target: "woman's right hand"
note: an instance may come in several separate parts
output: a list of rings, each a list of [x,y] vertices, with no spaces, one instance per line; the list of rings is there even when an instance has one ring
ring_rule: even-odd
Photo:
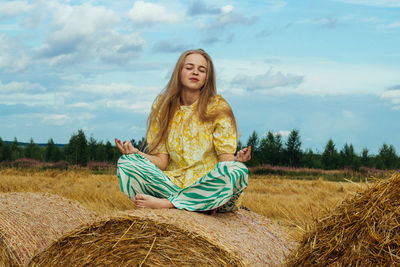
[[[240,150],[235,157],[235,160],[241,162],[245,163],[246,162],[251,159],[251,145]]]
[[[117,147],[120,151],[121,153],[125,155],[126,154],[135,154],[139,152],[139,150],[132,145],[131,142],[127,141],[123,141],[123,144],[119,139],[115,138],[115,143]]]

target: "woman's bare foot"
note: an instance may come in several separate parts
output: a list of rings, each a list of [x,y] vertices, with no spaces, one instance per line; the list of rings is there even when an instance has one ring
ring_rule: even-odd
[[[134,201],[133,201],[137,207],[148,208],[156,209],[159,208],[174,208],[173,204],[167,199],[163,198],[158,198],[153,196],[141,194],[137,194],[135,197]]]

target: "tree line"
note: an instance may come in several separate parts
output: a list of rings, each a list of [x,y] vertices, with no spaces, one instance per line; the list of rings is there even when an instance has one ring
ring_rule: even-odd
[[[372,155],[367,148],[363,148],[360,154],[356,152],[352,144],[346,143],[342,148],[338,149],[331,138],[327,142],[322,153],[317,153],[310,149],[302,150],[301,146],[302,144],[299,130],[293,129],[289,134],[285,142],[280,134],[275,134],[270,131],[260,138],[255,130],[249,137],[246,146],[253,146],[252,159],[246,164],[249,166],[255,166],[265,164],[277,166],[304,167],[309,168],[330,170],[337,169],[346,169],[359,170],[360,166],[379,169],[400,169],[400,159],[397,155],[394,146],[385,143],[381,146],[377,155]],[[245,146],[239,142],[239,149]]]
[[[116,162],[120,154],[120,153],[116,147],[112,145],[110,141],[105,142],[96,140],[91,136],[88,140],[83,130],[78,130],[78,132],[73,134],[69,140],[68,144],[61,146],[55,144],[53,139],[49,139],[46,146],[40,146],[34,143],[33,139],[25,146],[20,146],[16,138],[14,140],[11,144],[4,142],[0,137],[0,161],[14,161],[21,158],[28,158],[48,162],[54,162],[65,161],[70,164],[79,165],[85,165],[89,162]]]
[[[347,168],[348,169],[358,170],[361,166],[379,169],[400,169],[400,159],[397,155],[394,146],[385,143],[381,146],[377,155],[372,155],[366,147],[359,154],[355,152],[353,145],[346,143],[342,148],[338,149],[331,138],[328,140],[322,153],[315,152],[311,149],[303,150],[299,130],[293,129],[289,134],[286,140],[283,140],[282,136],[269,131],[260,138],[255,130],[249,137],[247,141],[246,146],[252,146],[252,159],[246,164],[251,167],[266,164],[277,166],[301,167],[330,170]],[[89,162],[106,162],[115,163],[121,154],[115,146],[109,141],[98,141],[92,136],[88,139],[83,130],[78,130],[78,132],[73,134],[67,144],[62,146],[56,145],[52,139],[48,140],[47,146],[40,146],[34,143],[33,139],[25,146],[20,146],[16,138],[12,143],[5,142],[0,138],[0,162],[5,161],[14,161],[21,158],[28,158],[48,162],[66,161],[70,164],[81,165],[85,166]],[[146,142],[144,138],[137,142],[132,139],[131,142],[142,151],[145,150]],[[245,146],[240,140],[237,148],[240,149]]]

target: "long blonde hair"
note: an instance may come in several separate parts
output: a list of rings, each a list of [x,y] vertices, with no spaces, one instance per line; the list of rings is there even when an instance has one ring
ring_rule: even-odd
[[[181,73],[185,59],[189,54],[200,54],[207,60],[206,79],[201,91],[197,106],[195,111],[198,115],[201,121],[206,122],[211,122],[222,115],[228,115],[233,120],[233,126],[237,132],[236,121],[232,110],[228,105],[213,112],[207,112],[207,107],[210,102],[211,98],[217,95],[215,72],[211,58],[203,49],[198,49],[196,50],[188,50],[182,53],[175,66],[174,70],[168,83],[162,92],[157,97],[154,102],[155,106],[148,119],[147,126],[147,133],[148,133],[152,124],[157,122],[160,130],[150,144],[148,144],[148,149],[149,153],[155,150],[159,144],[164,142],[167,140],[169,132],[168,126],[180,104],[180,99],[182,86],[181,81]]]

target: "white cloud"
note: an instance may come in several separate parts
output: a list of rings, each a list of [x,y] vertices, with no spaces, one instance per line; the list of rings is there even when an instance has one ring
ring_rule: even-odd
[[[79,123],[86,122],[96,117],[93,113],[88,113],[84,112],[84,113],[62,114],[53,114],[39,113],[31,114],[30,117],[37,117],[41,118],[41,123],[49,125],[61,126],[66,125],[73,123]]]
[[[133,111],[137,113],[145,114],[149,114],[150,113],[150,109],[153,102],[154,101],[137,101],[135,102],[130,99],[122,99],[118,100],[106,100],[102,101],[105,105],[107,107],[111,108],[118,107],[118,109],[132,110]]]
[[[134,133],[138,133],[142,134],[146,132],[146,128],[137,126],[131,126],[133,127],[129,128],[130,131]]]
[[[353,112],[349,110],[343,110],[342,113],[344,117],[348,119],[352,119],[356,117],[355,116]]]
[[[337,26],[339,24],[352,19],[354,17],[351,15],[347,15],[345,16],[337,16],[321,17],[309,19],[304,19],[296,21],[297,24],[315,24],[325,28],[333,28]]]
[[[400,7],[400,1],[396,0],[335,0],[333,1],[340,2],[350,4],[362,5],[367,6],[386,7]]]
[[[272,67],[265,73],[260,75],[250,76],[244,74],[240,74],[235,77],[232,82],[235,85],[239,85],[245,87],[248,91],[261,90],[266,90],[275,88],[280,87],[296,87],[303,82],[304,76],[294,75],[289,73],[285,74],[281,72],[273,72]]]
[[[203,30],[216,32],[220,31],[224,29],[228,26],[235,24],[238,24],[249,25],[255,22],[256,18],[255,17],[251,17],[251,18],[245,16],[237,11],[236,10],[234,6],[230,5],[226,5],[221,7],[220,12],[212,23],[202,25],[201,27]]]
[[[14,24],[2,24],[4,25],[0,25],[0,31],[13,31],[13,32],[21,30],[20,29],[20,27],[18,25]]]
[[[377,23],[384,21],[384,20],[376,16],[371,16],[373,17],[369,17],[363,20],[366,22]]]
[[[385,91],[381,94],[381,98],[383,99],[387,99],[391,101],[392,103],[396,104],[400,104],[400,89],[397,89],[393,90],[389,90]]]
[[[352,95],[359,94],[379,96],[387,88],[391,89],[393,84],[399,83],[399,78],[400,68],[393,66],[384,66],[376,64],[338,62],[315,58],[287,58],[281,57],[276,59],[277,63],[269,63],[264,61],[263,58],[248,58],[247,60],[231,59],[214,59],[217,70],[219,80],[225,81],[221,87],[226,91],[241,95],[244,93],[243,89],[260,87],[264,84],[265,87],[270,87],[274,80],[279,81],[279,76],[289,78],[288,81],[292,80],[294,83],[285,87],[280,87],[276,89],[257,91],[259,93],[273,95],[293,95],[295,94],[317,96],[344,95]],[[279,68],[280,75],[271,72],[273,79],[269,81],[268,75],[266,75],[265,70],[270,68],[276,69]],[[291,79],[291,77],[303,77],[302,82],[296,87],[295,79]]]
[[[102,6],[93,6],[86,3],[82,5],[65,5],[57,4],[52,7],[53,11],[53,25],[58,29],[53,33],[52,38],[56,41],[60,41],[62,42],[69,39],[75,39],[81,36],[97,34],[100,29],[109,30],[120,21],[115,12]]]
[[[190,2],[187,12],[189,15],[194,16],[206,14],[219,14],[220,10],[218,8],[214,7],[210,7],[202,0],[195,0]]]
[[[392,109],[395,110],[400,110],[400,89],[390,89],[388,90],[383,92],[380,97],[383,99],[385,99],[391,101],[393,105]],[[394,86],[394,88],[400,87],[400,85],[396,85],[398,86]]]
[[[118,33],[113,31],[102,40],[97,48],[100,54],[103,61],[112,63],[123,64],[127,63],[133,58],[137,57],[138,53],[141,52],[145,44],[145,41],[139,35],[135,33],[124,35]]]
[[[151,106],[155,97],[159,93],[160,88],[155,86],[151,87],[145,86],[141,87],[122,83],[111,83],[107,84],[86,84],[63,86],[62,89],[71,93],[71,97],[68,98],[69,102],[66,106],[73,109],[80,108],[91,110],[95,109],[114,108],[133,111],[137,113],[148,114]]]
[[[0,94],[6,93],[7,94],[21,92],[29,91],[42,92],[47,90],[42,86],[40,84],[28,82],[12,82],[5,84],[3,84],[0,80]]]
[[[4,72],[16,72],[24,70],[28,66],[30,62],[30,58],[22,47],[16,39],[5,34],[0,34],[0,69]]]
[[[276,0],[270,0],[266,2],[269,4],[268,10],[274,12],[278,11],[282,9],[287,6],[287,2],[286,1]]]
[[[166,23],[171,24],[178,23],[184,21],[184,16],[180,15],[167,11],[165,7],[159,4],[141,1],[136,1],[133,6],[129,12],[129,17],[135,25],[149,26],[160,23]]]
[[[76,102],[78,103],[69,104],[66,106],[73,108],[85,108],[89,109],[94,108],[93,104],[85,102]]]
[[[154,44],[153,49],[155,52],[174,53],[181,52],[188,49],[192,46],[190,45],[186,45],[182,43],[182,41],[177,38],[175,38],[171,40],[163,40],[159,41]]]
[[[43,117],[42,118],[42,123],[52,125],[61,126],[72,121],[72,119],[70,116],[63,114],[44,114],[39,116]]]
[[[400,28],[400,21],[397,21],[390,24],[384,25],[383,24],[382,28],[391,29],[393,29]]]
[[[135,94],[137,100],[148,96],[153,94],[153,98],[155,94],[161,90],[157,87],[138,87],[131,84],[123,83],[109,83],[107,84],[84,84],[63,86],[62,89],[69,91],[73,91],[83,93],[88,93],[93,96],[93,94],[107,97],[116,96],[120,97],[120,95],[128,95]]]
[[[318,60],[309,60],[309,62],[305,63],[298,62],[286,68],[290,71],[301,70],[307,78],[299,87],[298,93],[313,95],[341,95],[364,94],[369,94],[378,95],[388,87],[391,83],[390,81],[397,80],[398,73],[400,70],[398,68],[386,67],[379,65],[360,63],[361,64]]]
[[[102,6],[93,6],[89,4],[77,5],[66,5],[55,3],[51,3],[49,9],[53,15],[53,20],[51,24],[52,32],[46,37],[46,42],[37,49],[39,55],[43,58],[47,59],[50,66],[66,63],[75,62],[92,61],[97,58],[99,58],[106,62],[125,64],[134,58],[142,49],[144,45],[144,41],[139,35],[134,33],[122,34],[116,30],[121,20],[115,12]]]
[[[27,1],[6,1],[8,2],[4,2],[0,3],[0,19],[3,18],[11,17],[19,15],[30,11],[32,7]]]
[[[227,6],[223,6],[221,9],[221,12],[222,14],[226,14],[230,13],[234,11],[234,7],[231,5],[225,5]]]
[[[87,93],[100,95],[109,96],[120,94],[123,94],[133,90],[133,89],[132,85],[126,84],[111,83],[109,84],[83,84],[67,86],[64,86],[63,89],[72,91],[76,91],[82,93],[84,92]]]
[[[272,134],[276,135],[274,136],[279,135],[283,137],[288,137],[290,133],[290,131],[284,130],[280,130],[279,132],[275,132]]]
[[[23,104],[29,106],[37,106],[58,107],[64,105],[66,99],[72,95],[67,92],[58,92],[52,93],[26,93],[0,94],[0,104],[11,105]]]

